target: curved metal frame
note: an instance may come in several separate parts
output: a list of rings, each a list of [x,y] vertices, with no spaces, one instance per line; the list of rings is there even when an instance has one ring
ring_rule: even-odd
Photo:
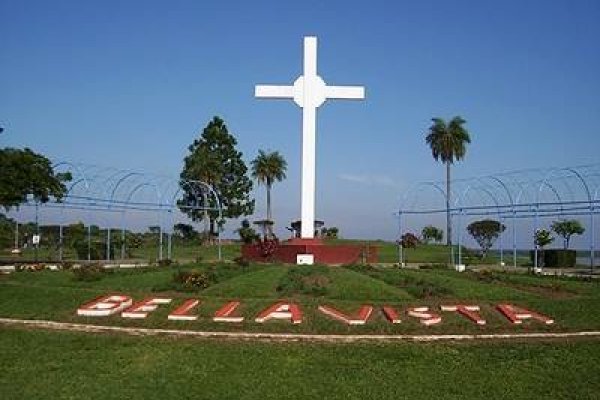
[[[450,211],[452,216],[458,218],[458,225],[466,215],[472,216],[497,215],[501,222],[506,218],[512,219],[513,241],[513,265],[516,265],[516,220],[520,218],[534,219],[534,231],[538,229],[540,217],[585,215],[589,217],[588,227],[589,231],[590,267],[593,272],[595,256],[595,215],[600,213],[600,164],[585,165],[560,168],[522,170],[453,181],[453,192],[459,193]],[[408,215],[420,215],[446,213],[445,207],[425,207],[417,205],[417,198],[425,188],[431,187],[441,194],[445,201],[447,195],[442,187],[444,182],[423,182],[413,186],[404,194],[397,215],[399,219],[399,236],[402,237],[402,218]],[[463,233],[459,231],[457,238],[459,245],[458,263],[461,263],[460,245]],[[537,247],[533,240],[534,265],[537,265]],[[491,198],[493,205],[487,205],[481,195]],[[480,197],[476,202],[468,194],[477,192]],[[399,248],[399,261],[403,264],[402,248],[400,243]],[[503,250],[502,234],[500,237],[500,249],[501,255]],[[553,195],[550,199],[546,195],[546,190]]]
[[[66,194],[60,202],[52,201],[43,205],[36,205],[36,222],[39,214],[39,207],[60,208],[59,239],[59,260],[63,260],[63,238],[64,212],[69,209],[76,210],[115,212],[120,212],[122,221],[121,234],[124,240],[125,228],[125,214],[129,211],[138,211],[157,212],[160,227],[159,238],[158,260],[163,260],[163,239],[164,235],[163,226],[163,213],[167,212],[171,214],[174,222],[175,213],[183,208],[210,211],[217,211],[219,220],[223,219],[223,212],[221,202],[217,192],[210,184],[201,181],[154,175],[140,172],[115,169],[65,161],[55,162],[53,166],[55,170],[64,168],[70,170],[74,178],[68,185]],[[195,197],[194,204],[181,205],[178,201],[183,186],[191,187]],[[111,256],[111,225],[108,223],[106,243],[106,257],[109,262]],[[139,193],[145,187],[154,188],[155,196],[151,199],[140,198]],[[206,206],[207,202],[200,201],[200,195],[205,199],[207,195],[213,198],[215,207]],[[168,235],[168,258],[172,256],[172,230]],[[221,236],[217,235],[218,259],[222,259]],[[90,258],[90,226],[88,226],[88,261]],[[123,243],[121,250],[121,258],[123,258],[125,248]],[[35,205],[30,202],[24,205]]]

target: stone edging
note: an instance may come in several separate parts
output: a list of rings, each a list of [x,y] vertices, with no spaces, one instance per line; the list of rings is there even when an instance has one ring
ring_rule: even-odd
[[[450,334],[428,335],[335,335],[280,333],[225,332],[196,331],[189,330],[145,328],[112,326],[73,323],[41,320],[28,320],[5,318],[0,318],[0,324],[7,325],[16,325],[44,329],[96,333],[121,333],[134,336],[167,336],[215,339],[252,340],[284,342],[334,342],[347,343],[363,341],[381,341],[394,342],[401,341],[424,342],[447,341],[482,340],[543,339],[600,337],[600,331],[559,332],[555,333],[544,332],[497,334]]]

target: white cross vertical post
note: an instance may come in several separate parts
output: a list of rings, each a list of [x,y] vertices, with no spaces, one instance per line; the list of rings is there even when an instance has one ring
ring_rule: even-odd
[[[297,78],[292,86],[260,85],[255,86],[255,97],[262,98],[290,98],[303,109],[302,150],[301,223],[301,239],[314,239],[315,197],[316,109],[328,99],[364,99],[365,95],[364,87],[352,86],[327,86],[321,77],[317,75],[317,37],[304,37],[304,74]]]

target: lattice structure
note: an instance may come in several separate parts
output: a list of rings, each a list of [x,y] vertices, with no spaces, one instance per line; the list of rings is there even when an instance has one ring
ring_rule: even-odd
[[[534,252],[534,265],[537,265],[538,248],[534,245],[533,233],[540,227],[540,220],[551,217],[558,218],[578,216],[585,220],[586,229],[589,233],[590,265],[593,269],[595,252],[595,218],[600,212],[600,163],[573,167],[545,169],[527,169],[465,179],[459,179],[451,181],[450,212],[455,228],[453,242],[458,244],[458,264],[461,264],[461,244],[463,240],[464,218],[475,217],[495,218],[503,222],[511,221],[512,230],[513,263],[516,267],[517,249],[517,220],[527,219],[533,221],[533,231],[529,234]],[[446,213],[446,194],[444,181],[420,182],[405,193],[398,211],[400,233],[402,234],[403,219],[408,215],[430,215]],[[500,236],[500,253],[503,258],[503,240]],[[402,263],[402,251],[400,247],[400,258]]]
[[[171,228],[176,214],[188,209],[216,212],[220,221],[222,217],[222,207],[218,194],[212,186],[200,181],[183,180],[178,178],[78,163],[60,161],[53,164],[55,172],[71,172],[72,180],[67,183],[67,193],[60,202],[52,201],[45,204],[37,204],[31,201],[23,206],[35,207],[37,224],[39,210],[44,208],[57,209],[60,215],[59,232],[59,258],[62,262],[63,252],[63,236],[64,214],[70,211],[80,210],[87,214],[102,215],[115,214],[120,221],[122,237],[124,239],[126,228],[126,216],[128,212],[141,211],[155,214],[160,229],[158,259],[163,260],[163,236],[167,235],[167,259],[172,257],[172,229],[165,230],[165,225],[170,221]],[[108,261],[111,257],[111,224],[107,224],[106,251]],[[184,201],[183,188],[195,194],[190,201]],[[221,239],[217,237],[219,259],[221,259]],[[121,258],[124,258],[124,248],[121,248]],[[88,224],[88,244],[90,235]]]

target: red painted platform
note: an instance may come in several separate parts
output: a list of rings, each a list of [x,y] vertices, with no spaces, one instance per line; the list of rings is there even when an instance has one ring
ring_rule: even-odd
[[[259,244],[242,245],[242,257],[250,261],[267,262],[279,262],[283,263],[296,264],[297,255],[302,254],[313,254],[315,263],[333,265],[342,264],[369,263],[373,263],[377,262],[377,247],[373,246],[359,245],[329,245],[320,239],[292,239],[280,243],[271,254],[264,254]]]

